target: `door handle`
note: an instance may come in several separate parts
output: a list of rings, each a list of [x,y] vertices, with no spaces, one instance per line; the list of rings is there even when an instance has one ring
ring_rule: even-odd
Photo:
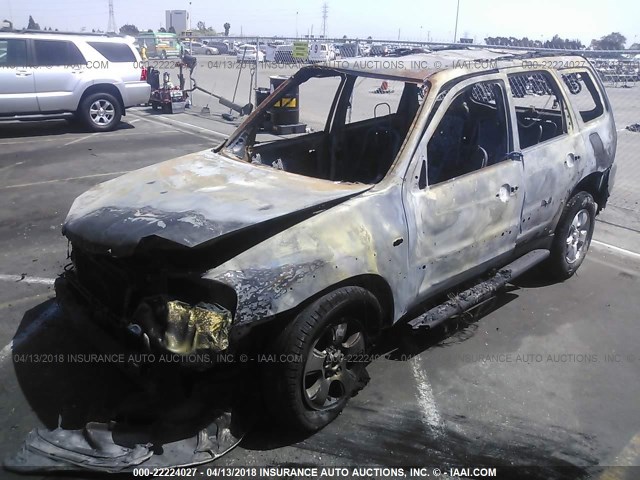
[[[570,168],[574,166],[576,162],[580,160],[581,159],[580,155],[576,155],[573,153],[568,153],[566,157],[565,164],[568,168]]]
[[[16,74],[17,77],[24,77],[31,76],[32,74],[32,72],[24,71],[17,71]]]
[[[516,196],[519,188],[518,186],[512,186],[508,184],[503,184],[500,188],[496,196],[500,201],[504,202],[508,202],[510,197]]]

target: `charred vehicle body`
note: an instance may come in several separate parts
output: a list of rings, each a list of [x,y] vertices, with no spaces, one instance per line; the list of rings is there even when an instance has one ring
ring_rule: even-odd
[[[301,360],[275,363],[264,371],[265,396],[276,412],[296,427],[315,431],[333,420],[366,380],[362,359],[382,330],[404,321],[416,328],[429,328],[481,301],[523,271],[544,261],[546,272],[563,280],[578,269],[589,247],[597,213],[606,205],[615,172],[616,129],[606,92],[588,61],[581,57],[540,57],[497,50],[467,49],[412,55],[392,61],[361,65],[357,59],[306,67],[285,82],[219,147],[144,168],[94,187],[75,200],[62,230],[72,245],[72,265],[55,284],[59,300],[66,307],[83,306],[95,320],[135,335],[149,349],[178,354],[255,351],[287,355]],[[303,133],[275,136],[263,130],[264,115],[284,97],[299,89],[301,102],[313,101],[308,84],[316,84],[332,94],[322,105],[326,113]],[[369,115],[355,116],[354,91],[361,81],[400,84],[396,103],[380,102],[367,109]]]

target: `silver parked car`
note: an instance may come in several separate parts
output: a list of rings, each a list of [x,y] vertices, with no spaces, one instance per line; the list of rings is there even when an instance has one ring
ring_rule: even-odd
[[[205,44],[200,42],[196,42],[185,41],[183,44],[186,50],[190,52],[191,55],[218,55],[219,51],[216,47]]]
[[[297,428],[316,431],[331,422],[365,383],[368,354],[384,330],[398,324],[427,330],[477,305],[532,266],[540,264],[551,278],[565,279],[576,273],[589,249],[597,213],[605,207],[615,178],[616,129],[606,92],[588,60],[575,56],[545,58],[504,51],[472,49],[416,54],[388,61],[364,62],[356,59],[305,67],[277,88],[220,147],[153,165],[97,186],[76,199],[62,228],[72,245],[72,266],[56,283],[57,298],[77,318],[92,318],[109,330],[127,332],[139,339],[141,348],[187,356],[198,352],[253,353],[271,354],[276,361],[261,364],[265,400],[275,415]],[[295,114],[314,101],[326,111],[316,129],[300,128],[274,135],[265,122],[286,107]],[[366,117],[351,114],[354,90],[361,82],[384,80],[400,86],[395,105],[390,94],[369,108]],[[315,99],[324,91],[330,93],[328,101]]]
[[[146,80],[140,57],[132,42],[125,38],[104,35],[68,34],[37,32],[8,33],[0,31],[0,120],[31,120],[76,117],[94,131],[108,131],[114,129],[126,113],[126,108],[148,102],[150,94],[150,87]]]

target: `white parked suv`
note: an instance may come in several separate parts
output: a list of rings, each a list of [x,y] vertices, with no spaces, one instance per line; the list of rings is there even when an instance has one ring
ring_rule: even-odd
[[[109,131],[115,128],[128,107],[148,102],[150,94],[150,86],[146,81],[146,71],[142,68],[140,55],[133,45],[133,39],[109,35],[67,34],[27,31],[11,33],[0,31],[0,120],[32,120],[76,117],[94,131]]]

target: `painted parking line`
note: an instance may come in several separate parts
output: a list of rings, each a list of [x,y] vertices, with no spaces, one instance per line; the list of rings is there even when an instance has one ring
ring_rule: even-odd
[[[13,164],[8,165],[3,167],[0,167],[0,172],[10,169],[25,163],[24,161],[20,161]]]
[[[158,118],[162,118],[164,120],[168,122],[173,122],[184,126],[190,128],[194,128],[200,130],[205,131],[212,134],[226,139],[229,135],[224,133],[209,129],[195,125],[184,122],[179,121],[172,118],[170,119],[161,115],[158,115]]]
[[[108,176],[116,176],[128,173],[131,171],[119,171],[117,172],[103,173],[74,177],[70,177],[59,179],[48,180],[44,181],[21,184],[12,185],[4,186],[0,186],[0,190],[16,188],[20,188],[40,185],[76,180]]]
[[[19,283],[34,284],[53,285],[56,279],[50,278],[38,277],[34,277],[26,275],[16,275],[0,274],[0,281],[12,282]]]
[[[9,145],[30,144],[36,143],[50,142],[59,141],[60,139],[59,137],[53,138],[41,138],[34,136],[30,136],[28,137],[20,137],[20,139],[17,139],[5,141],[0,141],[0,145]]]
[[[0,350],[0,366],[4,361],[5,359],[9,357],[12,352],[13,348],[13,340],[12,340]]]
[[[89,135],[79,138],[73,140],[69,142],[64,144],[64,146],[67,146],[78,143],[86,139],[88,139],[93,137],[98,133],[92,133],[94,134]]]
[[[593,239],[590,244],[600,247],[609,249],[623,255],[631,257],[636,259],[640,259],[640,253],[635,252],[622,248],[603,242],[598,241]]]
[[[616,455],[614,459],[606,463],[611,465],[603,471],[598,480],[625,480],[633,477],[627,476],[629,471],[621,467],[636,467],[640,466],[640,432],[633,437],[631,439],[625,447]]]
[[[195,129],[218,137],[222,139],[227,139],[228,135],[208,129],[172,119],[158,115],[154,116],[154,118],[161,118],[166,121],[161,121],[150,118],[146,116],[142,116],[130,114],[141,120],[157,125],[165,127],[170,126],[179,132],[195,136],[210,141],[212,140],[210,136],[202,133],[195,132],[189,129]],[[180,128],[173,124],[178,123],[185,126],[187,128]]]
[[[50,320],[55,312],[57,312],[57,308],[52,304],[33,321],[22,330],[6,345],[0,350],[0,364],[1,366],[6,359],[11,358],[11,354],[16,346],[18,346],[28,339],[33,334],[37,332],[46,322]]]
[[[422,421],[428,426],[432,428],[440,428],[442,424],[442,420],[438,411],[431,386],[424,371],[421,367],[419,358],[416,356],[409,361],[416,385],[417,391],[417,400],[421,410]]]

